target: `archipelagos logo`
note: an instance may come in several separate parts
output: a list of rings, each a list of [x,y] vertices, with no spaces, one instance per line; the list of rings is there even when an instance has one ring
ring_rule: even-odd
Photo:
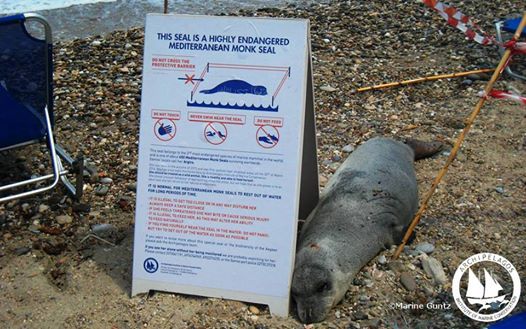
[[[151,258],[148,258],[144,261],[143,266],[146,272],[151,273],[149,274],[154,273],[158,270],[159,266],[159,265],[156,259],[149,257]]]
[[[488,322],[496,321],[506,316],[514,309],[520,298],[521,286],[519,274],[513,264],[503,257],[499,255],[491,253],[479,253],[468,258],[462,262],[456,271],[453,280],[452,289],[455,302],[460,310],[467,316],[477,321]]]

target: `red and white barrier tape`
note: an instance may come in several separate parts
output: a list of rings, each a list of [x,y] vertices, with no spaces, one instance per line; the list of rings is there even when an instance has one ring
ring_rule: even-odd
[[[486,96],[488,96],[499,99],[506,99],[520,102],[524,105],[526,105],[526,97],[525,97],[508,92],[504,91],[497,90],[493,90]],[[479,94],[480,97],[485,97],[484,93],[482,90]]]
[[[526,42],[517,42],[513,40],[507,42],[502,45],[505,48],[511,48],[512,52],[512,54],[526,54]]]
[[[427,6],[435,10],[451,25],[462,31],[466,35],[468,39],[473,40],[483,45],[498,44],[495,39],[495,38],[485,32],[476,25],[471,19],[471,18],[463,14],[457,9],[451,6],[449,6],[437,0],[420,0]]]

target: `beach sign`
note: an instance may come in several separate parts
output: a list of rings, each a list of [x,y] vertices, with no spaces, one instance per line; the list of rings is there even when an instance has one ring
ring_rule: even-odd
[[[295,253],[298,218],[305,218],[318,201],[318,179],[308,20],[149,14],[146,19],[140,126],[138,178],[134,246],[132,295],[154,290],[230,299],[269,305],[271,313],[283,316],[288,315],[290,287]]]

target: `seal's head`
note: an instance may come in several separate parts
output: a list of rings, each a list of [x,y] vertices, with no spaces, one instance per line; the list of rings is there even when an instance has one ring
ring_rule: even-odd
[[[343,276],[337,265],[332,263],[331,258],[325,257],[324,252],[313,247],[307,247],[308,250],[301,250],[298,252],[296,264],[293,276],[291,293],[296,303],[298,316],[303,323],[310,323],[323,321],[332,307],[338,303],[343,297],[347,289],[344,285]]]
[[[262,86],[254,86],[253,93],[255,95],[267,95],[267,91],[266,87]]]

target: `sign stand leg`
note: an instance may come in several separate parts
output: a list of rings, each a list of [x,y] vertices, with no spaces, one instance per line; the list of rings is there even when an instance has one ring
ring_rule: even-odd
[[[317,159],[317,146],[315,120],[313,91],[311,54],[309,50],[308,57],[306,100],[303,147],[300,198],[299,219],[306,219],[317,203],[319,199],[319,185]]]

